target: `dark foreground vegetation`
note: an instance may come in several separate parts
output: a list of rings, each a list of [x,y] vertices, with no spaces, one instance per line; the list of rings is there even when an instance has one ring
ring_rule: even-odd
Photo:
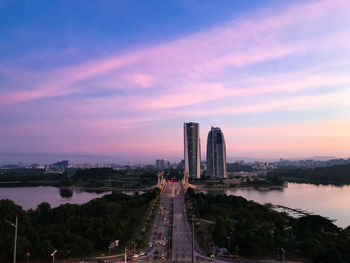
[[[83,205],[67,204],[52,209],[48,203],[42,203],[34,210],[25,211],[19,206],[9,200],[0,200],[0,262],[11,262],[13,254],[14,228],[7,221],[14,222],[17,215],[19,223],[18,232],[17,255],[18,260],[24,261],[26,252],[30,252],[30,260],[51,260],[50,254],[57,248],[56,259],[63,259],[89,256],[104,253],[108,255],[108,246],[111,241],[120,240],[119,250],[123,250],[132,241],[136,243],[136,247],[146,242],[150,230],[151,222],[154,217],[155,210],[153,206],[159,195],[158,190],[140,195],[130,196],[122,194],[111,194],[91,201]]]
[[[350,184],[350,165],[349,164],[345,165],[338,165],[327,167],[320,167],[312,169],[292,168],[277,169],[269,172],[269,175],[278,177],[282,179],[282,180],[286,180],[290,182],[305,183],[322,184],[336,184],[334,185]]]
[[[231,255],[247,257],[268,257],[281,260],[284,249],[286,259],[309,259],[314,262],[335,262],[339,263],[346,262],[350,262],[350,227],[343,230],[334,225],[332,222],[320,216],[307,216],[296,219],[291,217],[284,213],[275,212],[269,205],[261,205],[237,196],[195,194],[193,190],[189,189],[186,194],[186,200],[190,218],[192,213],[197,217],[195,231],[197,240],[201,248],[209,253],[213,253],[213,247],[220,248],[229,248]],[[197,220],[203,219],[208,221]]]

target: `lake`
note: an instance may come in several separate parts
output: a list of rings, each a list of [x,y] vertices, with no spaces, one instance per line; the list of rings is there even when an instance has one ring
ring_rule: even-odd
[[[292,208],[296,208],[305,210],[309,212],[327,217],[331,219],[336,219],[335,224],[343,228],[350,225],[350,186],[336,186],[289,183],[287,188],[279,190],[270,190],[266,191],[251,189],[252,190],[240,189],[224,190],[224,193],[230,195],[238,195],[250,200],[260,203],[269,203],[286,206]],[[35,208],[42,202],[48,202],[53,208],[65,203],[70,203],[81,204],[110,193],[110,191],[100,193],[77,190],[70,191],[64,190],[54,187],[42,187],[22,187],[0,188],[0,199],[10,199],[25,209]],[[133,194],[130,192],[124,192],[128,194]]]
[[[20,187],[0,188],[0,199],[9,199],[13,201],[24,209],[26,210],[31,209],[35,209],[37,205],[43,202],[49,203],[52,207],[56,207],[62,204],[69,203],[76,204],[80,204],[85,203],[95,198],[102,197],[103,195],[110,194],[111,191],[97,193],[95,192],[89,192],[78,190],[64,190],[56,187],[44,186],[40,186],[36,187]]]
[[[228,195],[237,195],[262,204],[267,203],[301,209],[319,215],[333,219],[338,219],[334,223],[338,226],[344,228],[350,225],[350,186],[342,186],[318,185],[306,184],[288,183],[288,187],[280,190],[265,190],[267,191],[252,189],[238,189],[224,190],[223,192]],[[213,191],[217,193],[219,191]]]

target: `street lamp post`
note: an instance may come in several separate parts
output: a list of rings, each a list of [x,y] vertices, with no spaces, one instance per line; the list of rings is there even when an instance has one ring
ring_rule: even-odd
[[[285,251],[282,247],[281,249],[282,255],[282,262],[284,263],[285,261]]]
[[[230,257],[230,236],[227,236],[228,242],[228,253]]]
[[[18,217],[16,217],[16,219],[15,223],[13,223],[10,221],[6,220],[7,224],[8,223],[15,228],[14,244],[14,248],[13,263],[16,263],[16,253],[17,239],[18,221]]]
[[[195,261],[194,254],[194,222],[195,218],[193,214],[192,216],[192,263],[196,262]]]
[[[25,254],[26,258],[26,262],[28,263],[28,258],[30,257],[30,253],[28,252]]]
[[[52,258],[52,262],[55,263],[55,255],[57,252],[57,250],[53,251],[52,255],[51,253]]]

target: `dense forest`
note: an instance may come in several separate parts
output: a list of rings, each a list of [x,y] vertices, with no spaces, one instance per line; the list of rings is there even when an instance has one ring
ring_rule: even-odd
[[[19,224],[18,231],[17,256],[18,260],[24,260],[27,252],[31,254],[30,259],[48,260],[53,250],[57,249],[56,259],[60,259],[94,255],[108,252],[109,241],[120,240],[120,248],[132,241],[141,244],[146,242],[155,210],[152,205],[159,195],[159,189],[140,195],[129,196],[122,194],[111,194],[91,201],[82,205],[66,204],[52,209],[48,203],[42,203],[34,210],[26,211],[10,200],[0,200],[0,262],[11,262],[13,254],[14,229],[7,221],[14,222],[17,215]]]
[[[252,201],[248,201],[242,197],[235,196],[195,194],[193,190],[189,189],[186,194],[186,200],[189,214],[189,218],[193,212],[197,220],[195,231],[197,240],[201,248],[205,251],[212,247],[228,248],[228,240],[230,240],[230,254],[233,254],[246,257],[268,257],[277,259],[281,259],[282,248],[285,252],[286,258],[301,258],[313,260],[313,262],[336,262],[340,263],[345,262],[350,262],[350,227],[343,230],[334,225],[332,222],[323,217],[314,215],[310,216],[305,216],[298,219],[291,217],[284,213],[275,212],[269,205],[261,205]],[[203,219],[214,223],[208,224],[198,219]],[[210,244],[209,248],[206,244]]]
[[[288,169],[288,168],[272,170],[268,174],[272,176],[276,176],[282,179],[282,180],[286,180],[292,182],[306,183],[323,184],[339,184],[337,185],[346,184],[350,184],[350,165],[348,164],[346,165],[338,165],[327,167],[320,167],[312,169],[292,168]]]
[[[227,163],[227,172],[242,172],[240,171],[248,172],[252,172],[255,170],[252,167],[252,166],[246,164],[232,163]]]
[[[119,171],[111,168],[72,169],[67,169],[67,171],[63,173],[46,173],[44,169],[33,169],[20,168],[16,169],[0,169],[0,182],[2,187],[21,186],[65,186],[63,187],[72,186],[79,186],[89,188],[109,187],[122,188],[141,188],[155,184],[157,180],[156,171],[150,171],[142,169],[136,170],[132,169]]]

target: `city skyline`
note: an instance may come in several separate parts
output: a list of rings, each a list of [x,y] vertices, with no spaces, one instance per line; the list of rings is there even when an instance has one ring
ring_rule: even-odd
[[[239,2],[221,0],[217,1],[168,1],[166,5],[160,1],[150,1],[146,3],[58,1],[28,3],[0,2],[0,14],[2,18],[0,33],[3,37],[0,46],[0,153],[9,156],[19,154],[75,156],[79,155],[115,158],[117,160],[180,159],[183,153],[182,123],[190,121],[200,123],[202,131],[210,130],[210,126],[219,126],[224,130],[228,157],[242,157],[262,159],[295,158],[322,156],[350,157],[350,15],[350,2],[346,0],[295,1],[285,2],[271,0]],[[201,156],[205,156],[207,134],[201,134],[202,148]]]

